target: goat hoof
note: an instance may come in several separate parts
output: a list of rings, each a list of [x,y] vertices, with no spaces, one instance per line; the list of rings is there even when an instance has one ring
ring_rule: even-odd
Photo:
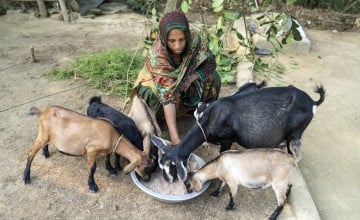
[[[276,220],[277,218],[278,217],[271,216],[270,215],[269,220]]]
[[[26,185],[30,184],[30,178],[28,177],[24,177],[24,184]]]
[[[220,192],[216,191],[215,190],[212,194],[211,192],[211,196],[214,197],[219,197],[220,196]]]
[[[232,205],[228,205],[227,207],[226,205],[226,210],[233,210],[234,208],[234,206]]]
[[[89,188],[90,192],[96,193],[98,191],[98,187],[99,186],[95,185]]]
[[[109,171],[110,175],[113,176],[117,176],[118,174],[116,170],[112,170],[114,171]]]

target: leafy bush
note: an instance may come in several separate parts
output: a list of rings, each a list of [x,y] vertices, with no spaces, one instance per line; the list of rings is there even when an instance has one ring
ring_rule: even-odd
[[[120,50],[121,49],[113,49],[108,51],[81,57],[74,60],[65,68],[55,68],[49,73],[53,79],[69,79],[73,78],[78,79],[78,78],[86,80],[92,85],[104,91],[109,92],[123,96],[128,96],[129,89],[132,88],[134,82],[139,72],[143,67],[144,63],[144,59],[141,55],[137,55],[133,52]]]

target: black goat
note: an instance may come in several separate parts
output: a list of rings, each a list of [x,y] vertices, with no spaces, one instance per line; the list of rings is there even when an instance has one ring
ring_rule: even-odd
[[[261,83],[257,84],[254,82],[250,82],[246,83],[238,88],[236,91],[232,92],[229,96],[239,95],[243,95],[253,91],[255,91],[262,88],[266,86],[266,81],[262,81]],[[202,115],[202,114],[209,105],[211,103],[209,103],[199,102],[197,108],[194,112],[194,116],[197,122],[199,120]]]
[[[186,169],[184,164],[191,153],[205,141],[221,145],[220,152],[228,150],[234,141],[246,148],[277,148],[281,142],[285,141],[288,147],[288,151],[297,156],[301,144],[300,140],[304,131],[314,116],[316,108],[324,101],[325,95],[325,91],[322,85],[318,85],[314,90],[321,95],[318,101],[314,101],[303,91],[292,86],[286,87],[268,87],[260,89],[241,95],[234,95],[222,98],[209,104],[202,114],[198,121],[188,132],[179,144],[172,147],[168,147],[165,141],[155,136],[152,136],[152,142],[162,150],[162,156],[160,160],[161,165],[175,164],[178,178],[183,181],[186,179],[187,175]]]
[[[100,96],[95,96],[90,99],[88,108],[87,109],[87,115],[94,118],[105,118],[111,121],[114,125],[116,129],[119,133],[123,135],[137,148],[142,151],[144,150],[143,141],[143,137],[137,127],[133,119],[127,116],[121,112],[106,104],[102,102]],[[150,151],[150,157],[151,161],[149,170],[145,170],[146,174],[150,175],[157,169],[158,163],[158,155],[156,147],[153,147],[154,149]],[[115,169],[121,169],[119,160],[120,159],[119,155],[115,154],[115,167],[114,172],[116,173]],[[108,168],[112,169],[111,164],[107,164]]]

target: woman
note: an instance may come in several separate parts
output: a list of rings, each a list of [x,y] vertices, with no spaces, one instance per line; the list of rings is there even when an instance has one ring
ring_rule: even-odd
[[[176,144],[180,142],[179,134],[177,130],[176,117],[179,112],[184,112],[195,109],[197,104],[201,101],[208,102],[218,99],[221,83],[220,78],[215,70],[216,64],[213,54],[201,39],[200,35],[190,32],[188,21],[184,13],[178,11],[174,11],[165,14],[159,24],[160,33],[157,39],[153,43],[143,69],[139,74],[134,86],[138,89],[138,95],[144,99],[149,106],[156,114],[159,125],[164,116],[172,143]]]

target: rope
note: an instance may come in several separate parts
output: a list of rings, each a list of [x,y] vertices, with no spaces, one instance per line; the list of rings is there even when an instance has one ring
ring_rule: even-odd
[[[206,143],[207,143],[207,139],[204,131],[201,125],[198,120],[196,122],[197,124],[200,128],[204,137]]]
[[[123,136],[122,134],[118,139],[113,151],[113,153],[115,153]]]
[[[36,98],[26,102],[19,104],[3,109],[0,110],[0,112],[4,112],[8,110],[22,106],[29,103],[37,101],[41,99],[45,99],[44,98],[59,94],[69,91],[74,89],[79,88],[86,85],[88,83],[83,83],[85,84],[82,84],[78,86],[68,89],[58,92],[50,94],[40,97]]]

